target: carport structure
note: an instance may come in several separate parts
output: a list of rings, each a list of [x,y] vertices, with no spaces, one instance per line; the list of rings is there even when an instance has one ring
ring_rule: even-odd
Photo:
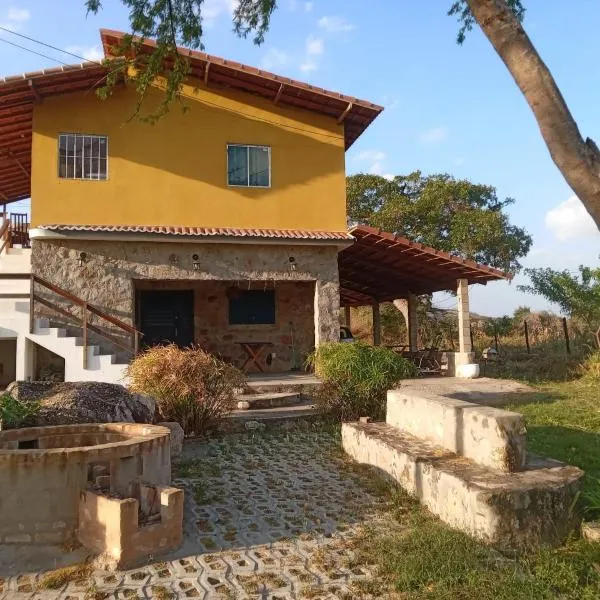
[[[381,341],[380,303],[400,299],[407,299],[409,350],[417,351],[417,296],[440,291],[456,291],[458,308],[459,348],[456,358],[456,365],[472,362],[472,350],[470,338],[469,284],[486,284],[490,281],[510,279],[509,275],[497,269],[455,256],[376,228],[358,225],[349,230],[356,242],[339,253],[340,305],[345,308],[346,324],[349,325],[350,307],[371,306],[373,313],[373,341],[377,346]]]

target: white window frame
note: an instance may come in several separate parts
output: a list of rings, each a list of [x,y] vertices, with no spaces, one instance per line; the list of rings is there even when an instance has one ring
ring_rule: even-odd
[[[267,189],[272,187],[272,175],[271,152],[271,146],[255,144],[233,143],[228,143],[226,146],[226,160],[227,164],[226,175],[226,183],[228,187],[235,187],[249,189],[257,188],[260,189]],[[231,147],[256,148],[267,149],[268,153],[268,185],[264,186],[260,185],[250,185],[249,182],[250,173],[249,162],[249,152],[247,152],[247,164],[248,184],[244,185],[236,184],[229,184],[229,148]]]
[[[90,181],[109,181],[109,139],[107,135],[91,134],[86,134],[71,132],[61,132],[58,136],[57,175],[59,179],[69,180]],[[79,137],[85,138],[104,139],[106,143],[106,174],[105,178],[95,177],[61,177],[60,172],[61,161],[60,150],[60,146],[61,138],[70,136],[74,136],[76,140]],[[82,161],[85,160],[85,154],[82,153]],[[75,162],[76,157],[77,159],[76,153],[73,158]],[[82,174],[83,172],[83,161],[82,163]]]

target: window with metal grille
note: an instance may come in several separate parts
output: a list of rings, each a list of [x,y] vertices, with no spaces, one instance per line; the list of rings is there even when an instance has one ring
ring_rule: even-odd
[[[228,185],[232,186],[255,187],[270,187],[271,183],[271,149],[267,146],[257,146],[251,145],[229,144],[227,148]]]
[[[108,140],[107,136],[78,134],[59,134],[59,163],[58,170],[60,178],[92,180],[107,180],[107,154]]]
[[[236,290],[235,294],[229,298],[229,325],[264,325],[275,324],[276,320],[275,299],[275,290]]]

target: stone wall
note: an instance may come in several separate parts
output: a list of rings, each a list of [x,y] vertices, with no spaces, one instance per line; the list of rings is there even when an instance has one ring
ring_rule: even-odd
[[[196,343],[206,350],[223,358],[241,367],[248,357],[238,342],[270,342],[262,352],[260,363],[266,372],[282,372],[302,367],[307,356],[314,347],[314,306],[315,284],[311,282],[287,281],[277,281],[267,287],[275,289],[276,321],[275,325],[230,325],[227,290],[237,282],[213,281],[165,281],[161,282],[137,281],[135,287],[139,290],[181,289],[194,290],[194,338]],[[263,284],[254,282],[249,284],[240,284],[243,289],[263,289]],[[270,352],[275,355],[270,365],[265,364],[265,358]]]
[[[237,332],[229,331],[224,322],[223,304],[219,297],[227,285],[250,281],[275,282],[278,314],[276,326],[270,330],[240,331],[240,338],[264,340],[264,333],[268,333],[275,346],[274,351],[281,354],[281,361],[275,360],[272,370],[286,370],[295,361],[292,350],[290,319],[294,324],[297,358],[300,362],[314,343],[339,340],[339,291],[337,257],[337,247],[329,245],[240,244],[94,241],[73,238],[60,240],[38,239],[32,241],[32,272],[128,323],[135,324],[135,289],[163,289],[167,285],[204,290],[196,295],[196,341],[236,360],[240,359],[241,348],[231,345]],[[85,252],[85,261],[82,267],[77,261],[81,252]],[[290,256],[295,258],[295,270],[290,269]],[[199,256],[195,270],[193,254]],[[214,286],[211,291],[208,281]]]

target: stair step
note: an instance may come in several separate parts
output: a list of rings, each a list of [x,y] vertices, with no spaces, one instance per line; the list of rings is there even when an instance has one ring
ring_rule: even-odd
[[[237,404],[237,408],[240,410],[265,409],[297,405],[302,402],[302,394],[298,392],[278,392],[276,393],[243,394],[236,396]]]

